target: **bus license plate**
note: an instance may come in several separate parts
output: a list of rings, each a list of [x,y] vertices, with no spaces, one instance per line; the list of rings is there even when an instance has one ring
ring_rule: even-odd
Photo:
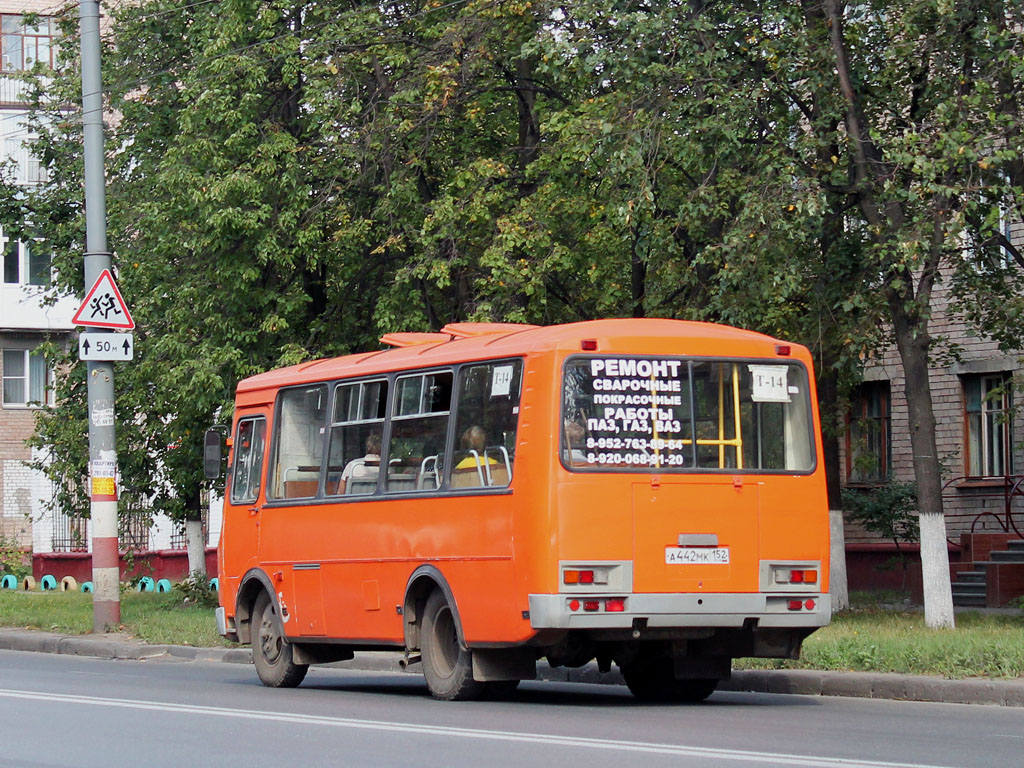
[[[729,564],[730,560],[729,549],[725,547],[712,548],[708,547],[667,547],[665,551],[665,563],[670,564]]]

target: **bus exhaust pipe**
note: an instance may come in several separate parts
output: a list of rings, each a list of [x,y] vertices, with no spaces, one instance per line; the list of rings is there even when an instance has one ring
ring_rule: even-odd
[[[399,666],[404,671],[409,671],[409,667],[422,661],[422,656],[419,654],[408,654],[399,660]]]

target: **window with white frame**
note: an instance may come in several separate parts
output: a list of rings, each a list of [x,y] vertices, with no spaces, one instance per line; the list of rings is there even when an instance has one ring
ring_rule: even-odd
[[[1003,373],[964,376],[963,380],[964,394],[966,442],[966,471],[970,477],[992,477],[1012,474],[1011,426],[1012,390],[1010,377]]]
[[[44,183],[48,177],[47,166],[32,152],[33,144],[38,136],[35,126],[29,122],[28,112],[5,112],[0,122],[0,133],[2,158],[13,173],[13,182],[20,186],[29,186]]]
[[[50,391],[50,372],[42,355],[27,349],[4,349],[2,355],[2,402],[5,407],[39,406],[48,402]]]
[[[0,237],[0,248],[2,248],[2,267],[4,284],[15,284],[41,286],[49,285],[51,278],[51,262],[49,252],[39,248],[33,248],[28,244],[9,238]]]
[[[5,72],[21,71],[31,69],[37,62],[49,67],[54,67],[59,30],[56,21],[53,17],[41,16],[27,17],[20,14],[2,13],[0,17],[0,67]]]

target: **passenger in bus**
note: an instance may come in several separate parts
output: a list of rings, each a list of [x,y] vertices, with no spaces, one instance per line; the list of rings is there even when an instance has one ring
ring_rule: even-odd
[[[564,458],[570,466],[580,466],[586,464],[586,458],[583,448],[585,444],[586,429],[582,424],[574,420],[566,420],[564,424],[566,451],[564,451]]]
[[[375,480],[378,474],[381,460],[381,436],[373,431],[366,439],[366,456],[351,460],[343,470],[339,484],[338,493],[345,494],[349,480]],[[367,492],[363,490],[354,492]]]
[[[487,477],[490,473],[485,473],[485,464],[492,467],[498,464],[497,460],[486,453],[486,432],[478,425],[473,425],[465,430],[460,439],[460,449],[466,455],[453,467],[452,484],[456,487],[468,487],[489,485]]]

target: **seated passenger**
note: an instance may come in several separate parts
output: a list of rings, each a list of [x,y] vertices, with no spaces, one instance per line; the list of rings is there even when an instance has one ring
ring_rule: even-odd
[[[452,473],[452,486],[457,487],[465,487],[484,486],[494,484],[504,485],[508,483],[507,472],[502,472],[502,478],[496,482],[492,475],[491,469],[499,464],[498,460],[492,456],[486,454],[486,433],[480,426],[474,425],[465,430],[460,439],[460,449],[466,454],[454,467]]]
[[[371,480],[376,478],[379,472],[381,444],[381,437],[375,433],[371,433],[368,437],[366,443],[366,453],[364,457],[351,460],[343,470],[339,484],[338,493],[342,494],[346,493],[346,487],[349,479],[362,479]]]
[[[455,466],[455,470],[476,468],[482,462],[486,444],[486,433],[480,426],[474,425],[465,430],[460,439],[460,448],[468,454]],[[492,457],[487,457],[488,464],[495,464],[498,462]]]

